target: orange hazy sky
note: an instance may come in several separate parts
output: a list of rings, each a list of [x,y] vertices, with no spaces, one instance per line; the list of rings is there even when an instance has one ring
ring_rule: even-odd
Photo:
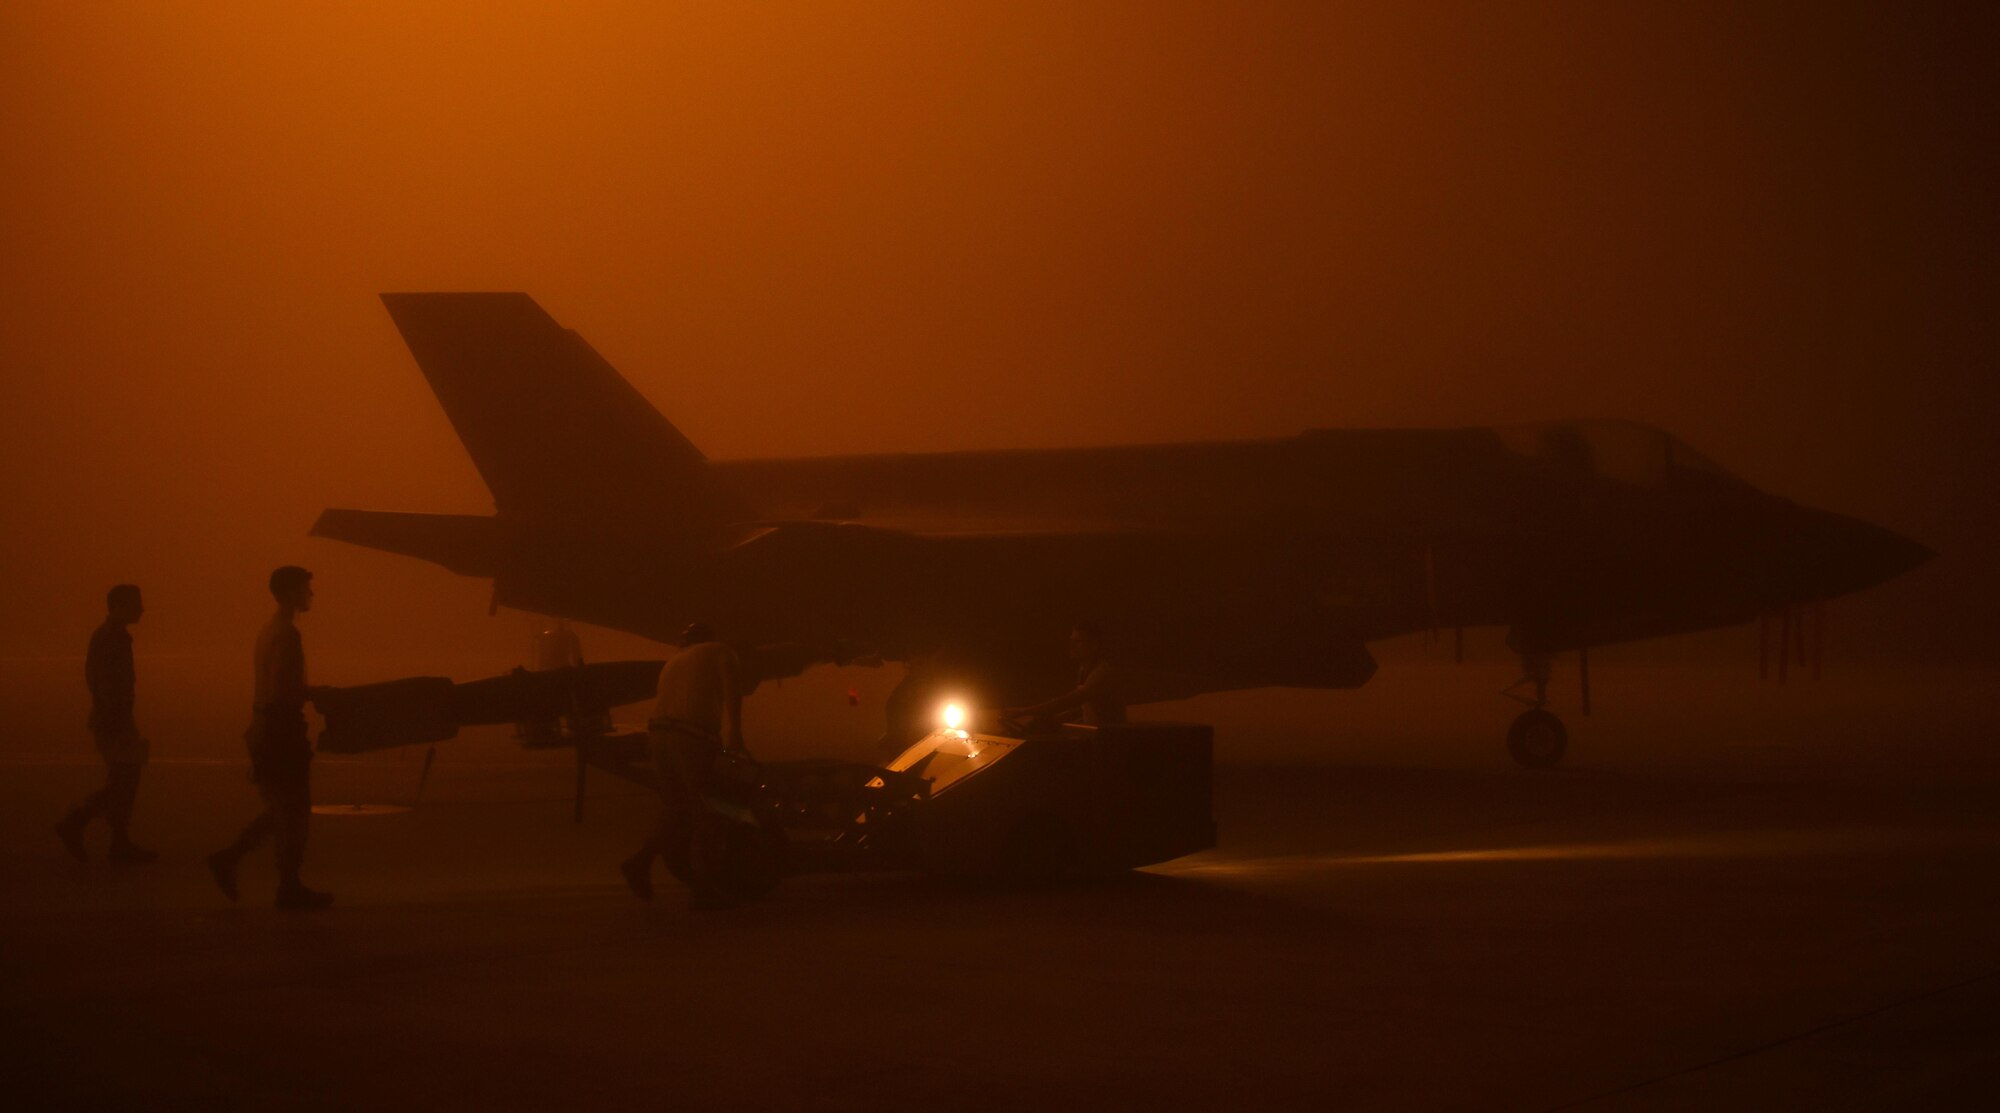
[[[1991,18],[1972,7],[1700,4],[642,3],[76,4],[13,0],[0,8],[0,381],[7,429],[0,441],[0,653],[78,652],[108,583],[135,578],[150,588],[154,646],[244,641],[271,564],[299,560],[321,572],[327,637],[437,643],[482,635],[484,588],[408,562],[303,537],[322,506],[483,513],[486,493],[374,297],[381,290],[523,289],[584,334],[704,450],[717,457],[1224,438],[1330,426],[1465,425],[1570,415],[1629,416],[1665,426],[1768,490],[1889,525],[1943,550],[1944,559],[1861,602],[1848,636],[1907,652],[1989,653],[2000,545],[1993,375],[1994,133]]]

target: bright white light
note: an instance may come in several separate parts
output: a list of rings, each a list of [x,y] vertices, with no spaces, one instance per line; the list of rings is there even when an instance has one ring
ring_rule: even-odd
[[[943,723],[946,728],[952,730],[958,730],[965,721],[965,712],[961,705],[954,702],[946,705],[943,711]]]

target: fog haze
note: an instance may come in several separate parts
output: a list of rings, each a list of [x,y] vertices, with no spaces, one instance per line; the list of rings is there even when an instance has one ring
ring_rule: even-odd
[[[483,583],[303,536],[323,506],[483,514],[491,502],[374,296],[382,290],[522,289],[587,338],[713,458],[1287,435],[1307,427],[1485,424],[1559,416],[1623,416],[1661,424],[1763,488],[1891,527],[1941,550],[1942,560],[1836,610],[1836,654],[1989,658],[2000,525],[1992,497],[1993,116],[1983,73],[1991,21],[1918,6],[1839,15],[1816,6],[1089,4],[664,5],[366,4],[329,9],[226,3],[101,8],[18,2],[0,11],[0,225],[7,290],[0,309],[6,436],[0,439],[0,653],[78,653],[108,583],[138,579],[151,595],[141,652],[247,647],[269,566],[297,560],[321,574],[315,645],[337,654],[395,643],[415,656],[493,637]]]

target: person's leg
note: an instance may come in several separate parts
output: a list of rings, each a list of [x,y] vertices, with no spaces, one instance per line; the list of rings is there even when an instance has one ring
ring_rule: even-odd
[[[651,873],[655,859],[666,858],[670,867],[674,864],[672,856],[682,793],[676,759],[673,755],[670,731],[655,728],[648,731],[648,751],[659,808],[652,828],[645,840],[634,853],[621,862],[620,871],[634,896],[644,900],[651,900],[653,896]]]
[[[331,894],[306,888],[300,877],[311,816],[309,766],[303,764],[287,779],[273,799],[273,809],[276,814],[276,829],[279,884],[276,902],[279,908],[306,910],[325,908],[333,902]]]
[[[107,811],[117,767],[107,764],[106,783],[90,793],[56,824],[55,830],[67,851],[79,861],[88,861],[88,854],[83,842],[84,830],[91,819]]]
[[[302,792],[288,792],[280,801],[274,804],[274,840],[278,871],[281,886],[299,886],[309,826],[310,810],[309,796]]]
[[[257,788],[263,807],[229,846],[208,856],[206,861],[218,887],[229,900],[234,901],[239,897],[236,874],[241,858],[277,835],[283,822],[279,802],[282,792],[282,783],[288,771],[279,759],[284,755],[285,734],[281,725],[260,711],[244,735],[251,766],[251,781]]]
[[[267,763],[259,763],[253,750],[253,780],[263,806],[226,848],[208,856],[207,863],[220,889],[232,901],[238,899],[236,872],[242,857],[269,841],[279,838],[286,824],[285,803],[287,796],[285,772]],[[282,877],[284,853],[280,847],[280,871]]]
[[[80,828],[101,814],[107,814],[113,790],[115,767],[107,767],[106,783],[93,790],[78,803],[66,817],[66,821]]]
[[[267,796],[262,809],[242,828],[237,837],[224,852],[237,859],[256,849],[272,838],[278,826],[278,820]]]
[[[136,764],[127,763],[110,766],[108,774],[105,814],[115,843],[122,844],[128,842],[130,820],[135,810],[137,789],[141,778],[142,767]]]
[[[683,825],[683,817],[687,804],[687,790],[680,764],[675,732],[655,729],[649,732],[649,755],[654,774],[655,789],[660,804],[654,832],[647,844],[655,856],[666,857],[674,853],[675,841]]]
[[[682,788],[682,825],[676,844],[685,856],[684,875],[688,881],[693,905],[704,907],[720,903],[718,876],[726,845],[726,836],[717,817],[710,813],[702,800],[708,774],[719,749],[717,744],[706,738],[684,733],[675,738],[674,751]]]
[[[220,860],[228,862],[232,875],[236,861],[272,837],[279,825],[273,804],[276,781],[281,773],[270,760],[271,747],[267,738],[268,724],[260,714],[245,735],[251,764],[251,782],[256,788],[263,807],[227,848],[209,857],[211,868]],[[234,900],[233,883],[224,889]]]
[[[240,858],[272,837],[277,825],[277,819],[270,804],[268,791],[260,783],[259,790],[266,804],[241,831],[228,847],[207,856],[206,863],[220,891],[232,902],[239,898],[236,873]]]
[[[142,864],[157,860],[153,853],[134,845],[129,839],[129,823],[135,807],[138,788],[144,767],[136,762],[111,764],[106,789],[105,814],[112,833],[111,861],[129,864]]]

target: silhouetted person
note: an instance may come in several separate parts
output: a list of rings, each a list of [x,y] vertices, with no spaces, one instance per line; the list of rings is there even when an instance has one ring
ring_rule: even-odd
[[[92,703],[88,726],[106,767],[105,785],[85,798],[55,828],[66,849],[80,861],[88,860],[82,837],[90,819],[102,814],[112,834],[108,858],[114,863],[139,864],[155,862],[157,855],[130,842],[128,829],[142,772],[149,756],[149,742],[138,734],[134,717],[135,670],[129,626],[145,613],[139,587],[122,583],[108,590],[106,620],[92,633],[85,663],[85,677]]]
[[[286,565],[273,571],[268,584],[278,609],[259,634],[255,654],[255,689],[252,724],[246,735],[254,782],[263,800],[265,809],[245,827],[232,845],[209,856],[208,863],[220,890],[233,902],[238,896],[236,873],[241,857],[267,840],[275,840],[279,882],[275,904],[284,909],[319,909],[332,904],[332,895],[307,888],[299,881],[310,815],[310,764],[312,756],[303,709],[309,695],[302,642],[294,616],[309,611],[314,594],[309,570]]]
[[[1093,725],[1119,724],[1126,722],[1126,712],[1116,670],[1106,657],[1102,631],[1093,623],[1077,622],[1069,634],[1069,656],[1078,668],[1077,686],[1061,696],[1032,706],[1008,709],[1002,712],[1003,719],[1037,721],[1077,721],[1068,717],[1075,715],[1081,722]]]
[[[565,619],[557,618],[536,630],[533,646],[534,654],[533,669],[543,671],[581,666],[584,662],[580,640]]]
[[[530,669],[540,672],[578,667],[585,664],[580,640],[563,618],[539,621],[532,634],[530,644]],[[568,715],[516,723],[516,736],[532,743],[544,745],[554,744],[558,739],[565,724],[574,732],[600,734],[610,731],[609,713],[599,716]]]
[[[742,667],[735,652],[719,640],[707,625],[695,622],[681,634],[681,650],[661,668],[653,717],[649,721],[649,749],[662,806],[655,834],[620,867],[632,892],[643,899],[652,899],[651,868],[655,857],[668,856],[680,863],[691,888],[691,908],[716,907],[726,902],[713,877],[724,849],[724,835],[703,802],[703,792],[712,764],[724,748],[745,752],[741,727]]]

